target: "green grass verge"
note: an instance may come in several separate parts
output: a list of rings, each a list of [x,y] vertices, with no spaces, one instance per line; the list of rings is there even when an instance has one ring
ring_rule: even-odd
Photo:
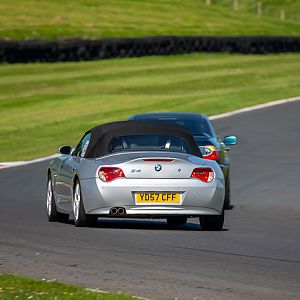
[[[77,37],[90,38],[150,36],[157,35],[300,35],[300,22],[293,19],[282,20],[272,15],[266,15],[258,16],[242,4],[242,10],[235,11],[227,5],[205,5],[205,0],[142,0],[58,0],[44,1],[36,0],[0,0],[0,39],[52,39]],[[291,7],[290,11],[293,11],[294,15],[299,15],[299,0],[288,0],[279,2],[276,7]]]
[[[280,10],[284,10],[286,20],[287,19],[292,20],[300,22],[300,1],[296,0],[216,0],[213,4],[222,5],[226,7],[233,9],[234,5],[234,1],[238,1],[238,10],[242,12],[257,13],[257,8],[258,2],[261,2],[261,12],[263,16],[273,17],[278,19],[280,16]]]
[[[110,300],[126,300],[137,299],[135,298],[124,294],[104,293],[92,292],[80,287],[69,285],[64,284],[56,282],[50,282],[38,280],[22,277],[10,275],[0,275],[0,299],[7,300],[12,299],[25,300],[32,299],[36,300],[49,299],[56,299],[65,300],[73,299]]]
[[[33,158],[55,153],[60,145],[67,144],[75,145],[84,132],[93,126],[110,121],[125,119],[132,114],[153,111],[181,111],[200,112],[210,115],[238,109],[247,106],[300,95],[300,54],[267,55],[191,54],[187,55],[104,60],[92,62],[69,63],[0,65],[0,162]]]

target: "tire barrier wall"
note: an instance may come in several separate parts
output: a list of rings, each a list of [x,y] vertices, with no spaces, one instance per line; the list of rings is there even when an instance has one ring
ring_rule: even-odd
[[[71,39],[67,40],[45,41],[38,40],[28,41],[0,41],[0,62],[14,63],[39,62],[74,61],[94,60],[121,57],[136,57],[154,55],[164,55],[179,54],[201,52],[220,52],[250,54],[261,54],[291,52],[300,52],[300,37],[282,37],[260,36],[222,37],[189,37],[161,36],[159,37],[125,38],[99,39],[95,40]]]

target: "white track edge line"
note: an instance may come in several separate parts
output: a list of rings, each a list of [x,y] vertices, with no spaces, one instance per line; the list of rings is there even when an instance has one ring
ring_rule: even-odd
[[[285,99],[277,100],[265,103],[247,107],[237,110],[229,112],[211,116],[209,116],[210,121],[211,120],[215,120],[224,118],[236,115],[242,113],[246,112],[250,112],[256,110],[262,109],[275,106],[292,102],[298,101],[300,100],[300,96],[296,96],[298,97],[294,97]]]
[[[54,154],[52,155],[35,159],[26,161],[7,162],[0,162],[0,169],[4,169],[7,168],[21,166],[36,163],[48,160],[59,156],[59,154]]]
[[[296,96],[298,97],[295,97],[284,99],[269,102],[252,106],[229,112],[211,116],[209,116],[210,121],[211,120],[215,120],[230,117],[238,114],[266,108],[275,106],[292,102],[298,101],[300,100],[300,96]],[[48,160],[59,156],[59,154],[55,154],[48,156],[31,160],[27,161],[5,162],[0,162],[0,169],[3,169],[7,168],[21,166],[36,163]]]

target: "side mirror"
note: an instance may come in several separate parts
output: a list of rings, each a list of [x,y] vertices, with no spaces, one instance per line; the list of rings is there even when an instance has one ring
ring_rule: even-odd
[[[72,151],[72,147],[70,146],[63,146],[59,148],[59,152],[64,155],[70,155]]]
[[[239,139],[235,136],[231,135],[232,136],[225,136],[223,141],[226,146],[235,145],[237,144],[238,140]]]

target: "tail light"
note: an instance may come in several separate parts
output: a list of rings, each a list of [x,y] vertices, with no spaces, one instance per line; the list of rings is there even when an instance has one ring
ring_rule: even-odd
[[[209,167],[201,167],[203,168],[198,168],[194,169],[192,173],[191,178],[196,178],[204,182],[208,183],[214,180],[214,176],[215,177],[213,169]]]
[[[201,151],[202,153],[203,158],[205,159],[212,160],[216,160],[216,162],[219,158],[219,154],[217,150],[216,150],[214,146],[210,145],[205,146],[201,147],[203,151]]]
[[[118,178],[126,177],[125,176],[123,170],[119,168],[115,167],[101,167],[98,172],[99,179],[105,182],[109,182]]]

